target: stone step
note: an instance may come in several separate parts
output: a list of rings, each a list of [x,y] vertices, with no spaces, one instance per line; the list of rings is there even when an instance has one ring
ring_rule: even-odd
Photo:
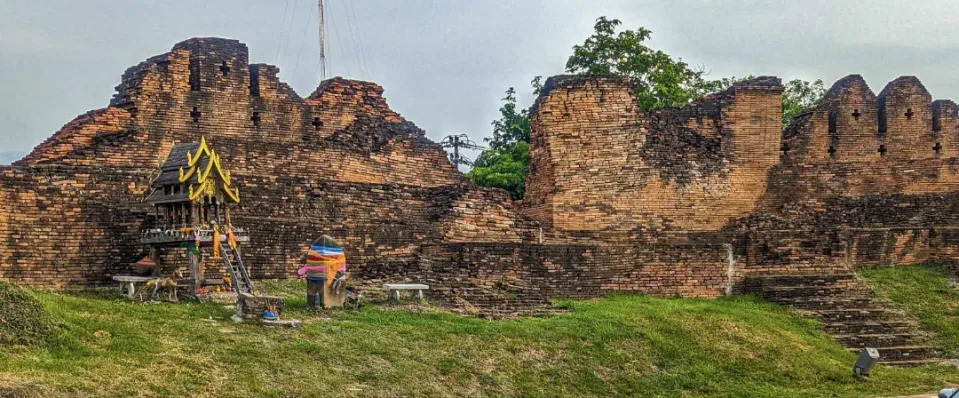
[[[866,295],[869,291],[861,287],[839,286],[791,286],[787,287],[779,286],[768,286],[763,288],[759,291],[759,295],[770,300],[818,297],[836,297],[859,296]]]
[[[811,311],[815,317],[824,322],[853,322],[872,321],[895,320],[900,314],[883,309],[838,309],[834,310],[823,310]]]
[[[830,286],[837,283],[854,282],[858,282],[854,274],[848,273],[842,274],[809,274],[773,275],[751,276],[746,279],[745,286],[755,286],[759,287],[766,286]]]
[[[943,364],[943,361],[940,359],[924,359],[920,360],[899,360],[881,361],[884,365],[902,367],[919,367],[923,366]]]
[[[834,339],[843,345],[850,348],[881,347],[891,347],[915,345],[924,341],[924,337],[910,333],[896,333],[894,334],[863,334],[841,335],[835,335]]]
[[[789,306],[798,309],[814,311],[823,310],[873,310],[881,308],[878,301],[871,297],[867,296],[845,296],[841,297],[800,297],[778,298],[765,298],[776,303]]]
[[[824,324],[823,329],[827,332],[836,335],[862,335],[885,334],[905,334],[914,333],[917,329],[913,323],[902,321],[871,321],[869,322],[829,322]]]
[[[916,361],[931,360],[939,357],[939,353],[936,348],[929,346],[899,346],[895,347],[875,347],[879,352],[879,361],[883,363],[895,364],[906,361],[911,362]],[[849,348],[848,350],[857,354],[863,350],[860,348]]]

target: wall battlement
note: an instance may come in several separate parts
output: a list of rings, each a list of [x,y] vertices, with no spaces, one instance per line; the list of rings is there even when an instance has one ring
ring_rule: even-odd
[[[145,252],[136,242],[141,230],[155,222],[149,207],[141,202],[149,180],[174,143],[197,142],[204,136],[228,166],[243,194],[232,218],[250,230],[252,241],[245,251],[255,277],[289,277],[306,244],[325,232],[336,236],[349,247],[353,269],[360,274],[383,275],[382,269],[413,263],[419,245],[446,240],[520,240],[529,235],[527,223],[518,217],[504,192],[477,189],[450,164],[442,147],[426,138],[424,132],[388,107],[381,87],[373,83],[335,78],[321,82],[314,92],[304,99],[278,78],[279,68],[263,64],[250,65],[247,46],[233,39],[194,38],[175,45],[170,52],[150,58],[126,70],[108,107],[79,116],[10,167],[0,169],[0,277],[30,283],[102,283],[115,274],[129,272],[129,264]]]
[[[631,95],[627,80],[611,77],[565,76],[550,78],[532,111],[531,165],[524,214],[560,231],[608,232],[608,236],[647,236],[669,231],[718,231],[740,218],[760,212],[779,212],[784,204],[804,202],[807,207],[824,203],[832,198],[867,196],[871,194],[938,194],[959,190],[957,106],[950,100],[932,101],[929,92],[915,76],[895,79],[876,96],[860,76],[851,74],[835,83],[819,106],[800,116],[781,134],[779,123],[782,86],[777,78],[761,77],[701,99],[683,107],[643,112]],[[614,234],[618,230],[634,231],[630,234]]]
[[[785,132],[784,149],[789,158],[798,163],[867,162],[951,158],[959,155],[959,131],[956,117],[957,107],[952,100],[932,101],[930,93],[915,76],[905,76],[888,83],[877,97],[860,75],[850,75],[836,82],[827,93],[821,105],[797,118]]]
[[[682,108],[644,112],[633,97],[627,81],[616,77],[562,76],[549,79],[532,112],[531,162],[524,202],[528,217],[559,229],[604,231],[622,229],[675,230],[717,230],[730,219],[750,214],[764,189],[766,172],[779,162],[782,87],[778,78],[764,77],[738,84],[723,92],[706,97]]]

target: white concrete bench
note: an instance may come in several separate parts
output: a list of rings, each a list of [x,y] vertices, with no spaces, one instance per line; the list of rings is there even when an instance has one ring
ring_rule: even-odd
[[[429,286],[425,284],[405,283],[388,283],[383,285],[388,291],[388,297],[390,301],[399,300],[399,291],[403,290],[416,291],[417,295],[420,300],[424,300],[423,291],[429,289]]]
[[[135,293],[135,283],[144,283],[152,280],[156,280],[160,278],[155,277],[133,276],[121,275],[113,276],[112,279],[120,283],[121,291],[125,290],[128,297],[132,299]]]

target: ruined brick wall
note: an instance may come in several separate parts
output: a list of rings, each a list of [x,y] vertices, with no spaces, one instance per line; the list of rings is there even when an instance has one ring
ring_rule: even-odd
[[[599,76],[560,76],[549,79],[532,111],[531,161],[524,201],[518,206],[502,191],[475,188],[448,161],[442,148],[387,106],[379,85],[336,78],[324,82],[305,99],[279,80],[277,67],[250,63],[246,46],[231,39],[191,39],[126,71],[108,107],[81,115],[12,166],[0,168],[0,278],[30,283],[102,283],[123,272],[145,251],[137,242],[140,230],[153,224],[152,209],[140,202],[157,167],[175,143],[207,140],[221,156],[241,190],[241,204],[232,212],[234,224],[251,231],[244,255],[254,278],[291,277],[309,241],[326,232],[343,241],[355,277],[370,280],[403,279],[431,281],[442,296],[502,307],[517,301],[542,302],[544,297],[591,297],[616,291],[715,298],[749,273],[830,272],[857,265],[881,265],[955,257],[959,251],[959,143],[955,102],[932,99],[916,78],[898,78],[876,96],[857,75],[838,81],[822,103],[781,132],[781,85],[777,78],[760,77],[678,108],[648,112],[639,108],[625,79]],[[214,276],[220,264],[206,264]],[[183,258],[166,256],[175,265]]]
[[[771,190],[767,207],[796,202],[819,203],[837,196],[859,198],[888,194],[941,194],[959,190],[959,162],[956,158],[959,148],[955,103],[947,100],[933,102],[927,90],[916,77],[903,77],[890,82],[877,98],[859,75],[852,75],[838,81],[829,91],[823,104],[801,117],[785,132],[783,164],[775,170],[770,179],[779,187]]]
[[[461,298],[475,305],[497,307],[509,296],[527,297],[539,295],[549,297],[590,298],[617,292],[624,292],[666,296],[701,297],[714,298],[724,294],[727,284],[734,285],[741,280],[742,272],[730,272],[730,262],[742,261],[726,247],[708,244],[631,244],[601,245],[514,243],[505,244],[477,243],[446,243],[425,248],[419,275],[434,283],[444,296]]]
[[[136,260],[135,255],[141,253],[138,237],[147,208],[131,198],[138,198],[149,185],[147,175],[120,169],[85,170],[81,172],[71,167],[50,166],[34,169],[11,167],[0,170],[0,194],[6,198],[0,217],[0,277],[33,284],[85,283],[92,280],[101,280]]]
[[[751,214],[765,189],[767,171],[779,162],[782,85],[777,78],[759,78],[697,101],[685,107],[648,113],[639,108],[625,79],[611,77],[559,76],[548,80],[532,111],[531,163],[524,202],[526,215],[558,230],[573,231],[607,231],[639,229],[651,231],[693,231],[718,230],[730,220]]]
[[[594,241],[603,246],[629,240],[680,246],[691,239],[714,246],[731,244],[743,273],[830,272],[852,266],[892,265],[955,256],[954,230],[959,224],[959,158],[956,104],[948,100],[935,100],[915,77],[903,77],[889,83],[877,96],[860,77],[854,74],[835,83],[819,106],[800,116],[782,133],[779,128],[781,87],[776,79],[759,78],[678,108],[644,113],[631,96],[626,80],[609,77],[560,76],[550,79],[532,111],[531,164],[523,213],[549,227],[549,243]],[[708,279],[707,273],[690,279]]]
[[[748,230],[761,237],[767,231],[791,231],[795,241],[811,241],[810,235],[835,237],[825,244],[832,254],[816,261],[845,264],[849,266],[890,265],[923,261],[952,253],[951,244],[936,241],[937,232],[959,226],[959,210],[956,199],[959,192],[959,148],[955,104],[947,99],[933,102],[928,91],[916,77],[901,77],[887,84],[877,97],[859,75],[850,75],[836,82],[828,92],[822,104],[801,116],[784,132],[782,163],[770,170],[768,188],[755,214],[738,230]],[[783,246],[778,243],[763,242],[761,247],[772,247],[771,252],[791,252],[793,257],[815,257],[824,253],[822,245],[809,243],[802,247]]]
[[[335,78],[324,82],[307,98],[302,98],[278,78],[278,67],[250,63],[246,45],[233,40],[197,37],[175,45],[171,52],[150,58],[126,71],[108,107],[79,116],[0,175],[0,238],[0,277],[31,283],[101,283],[118,273],[129,273],[129,263],[144,253],[138,242],[139,229],[152,224],[152,210],[140,202],[152,175],[176,142],[197,142],[204,136],[225,162],[241,189],[241,203],[233,213],[233,223],[252,232],[246,251],[247,263],[256,277],[289,277],[307,244],[322,233],[330,233],[345,242],[352,269],[359,275],[377,276],[411,263],[423,243],[462,239],[518,241],[523,233],[510,201],[499,193],[476,189],[450,164],[442,148],[425,137],[424,132],[390,109],[382,96],[383,89],[375,84]],[[210,262],[206,266],[214,276],[221,264]],[[178,256],[168,256],[169,261],[182,261]]]

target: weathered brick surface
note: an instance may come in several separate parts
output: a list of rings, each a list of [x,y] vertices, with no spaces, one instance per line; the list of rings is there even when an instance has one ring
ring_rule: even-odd
[[[731,219],[751,215],[765,189],[767,171],[779,162],[780,127],[782,86],[777,78],[761,78],[700,100],[686,107],[648,113],[641,110],[623,79],[609,77],[562,76],[550,78],[534,108],[531,120],[534,132],[531,142],[531,162],[525,201],[527,216],[559,230],[598,231],[641,229],[655,232],[717,230]]]
[[[230,39],[190,39],[125,71],[109,106],[78,117],[13,166],[0,168],[0,278],[40,284],[106,282],[144,254],[137,242],[140,230],[153,226],[152,210],[141,201],[159,164],[175,143],[195,142],[204,136],[223,160],[240,190],[241,202],[233,211],[233,223],[251,232],[243,255],[254,278],[290,278],[310,240],[325,232],[343,241],[355,277],[367,280],[416,280],[434,283],[432,293],[455,302],[460,299],[500,311],[545,304],[544,296],[589,297],[620,291],[710,298],[741,288],[748,275],[848,272],[849,266],[894,264],[955,257],[959,248],[959,143],[955,102],[934,101],[915,77],[897,78],[876,96],[858,75],[839,80],[819,105],[781,132],[781,84],[778,78],[760,77],[681,107],[650,112],[640,109],[625,79],[606,76],[560,76],[549,79],[532,112],[531,161],[524,202],[511,202],[504,191],[475,188],[448,161],[442,148],[387,106],[379,85],[336,78],[324,82],[305,99],[279,80],[277,67],[250,63],[246,46]],[[171,252],[166,263],[181,267],[184,256]],[[207,271],[216,276],[220,264],[208,263]]]
[[[353,272],[376,277],[392,267],[410,263],[421,244],[443,240],[520,241],[524,225],[502,192],[476,189],[449,163],[442,148],[424,137],[424,132],[388,108],[376,84],[335,78],[324,82],[305,100],[277,79],[278,68],[267,65],[249,65],[246,45],[230,40],[203,37],[177,44],[170,53],[157,56],[127,70],[109,107],[80,116],[11,167],[0,168],[0,277],[28,283],[102,283],[115,274],[131,272],[128,264],[144,254],[137,242],[140,229],[153,225],[153,210],[141,202],[152,175],[175,142],[195,142],[205,136],[232,172],[243,199],[234,212],[233,223],[250,231],[252,240],[244,251],[254,277],[290,277],[306,245],[322,233],[330,233],[345,241]],[[180,266],[184,260],[174,253],[167,261]],[[220,264],[211,261],[206,266],[215,276]]]
[[[619,78],[574,76],[552,77],[534,108],[531,163],[524,214],[551,227],[546,236],[553,243],[571,242],[682,241],[682,236],[717,246],[731,243],[744,271],[761,273],[827,271],[850,266],[905,263],[952,256],[956,249],[950,232],[959,224],[956,196],[959,191],[959,168],[955,103],[945,100],[932,102],[928,92],[915,77],[902,77],[890,83],[877,97],[859,75],[853,75],[836,82],[820,106],[800,116],[782,135],[779,128],[781,87],[775,78],[758,78],[680,108],[644,113],[630,96],[627,82]]]

